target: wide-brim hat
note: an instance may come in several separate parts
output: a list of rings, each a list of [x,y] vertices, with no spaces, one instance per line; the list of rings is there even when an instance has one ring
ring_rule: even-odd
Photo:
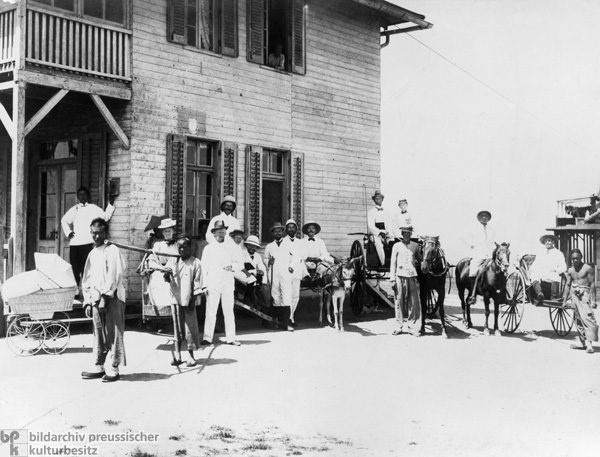
[[[372,197],[371,197],[373,201],[374,201],[376,197],[380,197],[385,198],[383,194],[378,190],[377,189]]]
[[[290,224],[294,224],[296,227],[297,229],[298,227],[298,225],[294,219],[288,219],[285,224],[285,228],[286,227]]]
[[[234,230],[229,233],[229,234],[232,238],[237,235],[241,235],[243,236],[245,232],[243,230],[239,229],[234,229]]]
[[[406,198],[401,198],[400,200],[399,198],[398,204],[402,203],[405,202],[403,203],[408,203]]]
[[[257,236],[253,235],[251,235],[245,240],[244,244],[253,246],[257,248],[261,248],[261,245],[259,240]]]
[[[271,234],[275,229],[280,229],[285,230],[285,226],[283,226],[281,222],[275,222],[273,226],[270,229]]]
[[[320,233],[321,229],[321,227],[317,222],[310,220],[312,221],[308,221],[303,225],[302,229],[302,233],[306,235],[308,234],[307,232],[308,226],[313,225],[314,225],[316,230],[316,234]]]
[[[480,220],[483,215],[487,215],[489,221],[490,219],[491,221],[492,216],[490,212],[486,210],[484,210],[477,213],[477,219]]]
[[[176,226],[178,224],[174,220],[170,218],[167,218],[162,220],[160,225],[156,228],[163,230],[162,229],[172,228]]]
[[[411,232],[412,234],[413,230],[413,227],[411,226],[402,226],[404,227],[400,227],[400,231],[402,232],[403,231]]]
[[[544,245],[547,239],[551,239],[553,240],[555,245],[559,244],[558,243],[558,239],[555,235],[551,234],[545,234],[540,237],[540,243]]]
[[[221,210],[224,204],[224,203],[228,202],[232,203],[234,207],[233,209],[234,211],[237,205],[234,197],[229,195],[227,196],[225,196],[221,202],[220,206]]]
[[[211,233],[213,233],[217,231],[222,229],[227,230],[228,227],[225,224],[223,220],[216,220],[214,226],[211,230]]]
[[[147,232],[151,230],[158,229],[162,222],[164,220],[170,218],[166,215],[160,216],[156,216],[152,215],[145,229],[144,228],[144,232]]]

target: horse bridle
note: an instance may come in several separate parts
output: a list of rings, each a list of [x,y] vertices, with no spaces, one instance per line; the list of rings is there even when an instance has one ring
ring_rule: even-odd
[[[434,239],[423,240],[424,245],[427,244],[434,244],[434,255],[431,260],[425,259],[422,261],[430,263],[432,267],[430,272],[426,274],[435,277],[440,277],[446,275],[449,269],[449,266],[445,259],[444,253],[442,249]],[[433,273],[433,267],[439,259],[444,267],[440,273]]]

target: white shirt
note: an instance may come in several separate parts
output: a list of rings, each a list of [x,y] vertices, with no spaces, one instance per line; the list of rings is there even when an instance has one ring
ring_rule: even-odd
[[[271,259],[275,260],[271,267],[273,270],[273,276],[279,275],[292,279],[292,274],[288,271],[291,266],[293,269],[296,262],[295,258],[299,256],[296,252],[296,245],[289,241],[289,236],[281,239],[279,246],[276,240],[268,244],[265,249],[265,260],[268,264]]]
[[[73,231],[75,236],[70,240],[70,246],[77,246],[95,243],[90,232],[90,225],[92,221],[97,218],[102,218],[106,221],[110,220],[116,208],[109,203],[104,211],[96,205],[90,203],[84,204],[78,203],[66,212],[61,221],[61,225],[66,238]]]
[[[531,281],[549,281],[560,282],[561,280],[560,275],[567,270],[565,259],[562,252],[555,248],[549,249],[544,248],[536,254],[536,257],[529,270]]]
[[[396,276],[405,277],[416,277],[417,273],[415,263],[417,261],[416,254],[418,247],[417,243],[411,241],[407,244],[401,241],[394,244],[391,255],[390,272]]]
[[[323,240],[315,235],[312,242],[308,236],[300,240],[301,246],[304,252],[305,258],[318,258],[324,261],[328,262],[333,263],[334,261],[333,257],[329,254],[325,244]]]
[[[170,284],[173,295],[178,304],[184,306],[195,306],[192,300],[192,297],[200,294],[201,290],[201,263],[196,257],[192,256],[185,260],[178,258],[170,265],[172,269],[173,277]]]
[[[204,250],[201,262],[202,274],[202,285],[210,290],[223,291],[234,291],[234,272],[225,270],[228,266],[234,268],[234,259],[232,258],[231,251],[226,244],[215,241],[207,246]]]
[[[101,295],[105,295],[112,297],[116,296],[119,300],[126,302],[126,292],[123,281],[123,276],[124,264],[119,250],[116,246],[104,244],[100,246],[94,247],[88,256],[84,269],[82,280],[82,288],[85,304],[92,304],[98,301]]]
[[[478,227],[471,233],[468,241],[472,247],[471,256],[474,259],[480,259],[491,258],[496,247],[497,236],[494,230],[489,223],[485,226],[478,222]]]
[[[379,235],[381,230],[376,227],[375,223],[385,223],[385,229],[388,233],[392,233],[392,222],[386,210],[382,207],[378,206],[375,206],[368,211],[367,216],[368,231],[370,234]]]
[[[400,209],[395,214],[393,218],[393,226],[392,230],[393,234],[396,238],[402,238],[402,234],[400,228],[402,227],[413,226],[413,236],[416,231],[411,214],[407,211],[403,213]]]
[[[263,271],[263,284],[267,284],[268,280],[267,269],[262,259],[261,255],[256,251],[252,256],[246,250],[246,262],[251,264],[254,266],[254,270],[249,270],[250,274],[255,274],[256,271]]]
[[[220,214],[212,218],[209,223],[207,228],[206,237],[206,241],[210,244],[216,242],[215,238],[211,231],[214,227],[217,220],[222,220],[227,228],[226,234],[228,235],[234,230],[242,230],[239,221],[232,215],[228,215],[222,212]]]

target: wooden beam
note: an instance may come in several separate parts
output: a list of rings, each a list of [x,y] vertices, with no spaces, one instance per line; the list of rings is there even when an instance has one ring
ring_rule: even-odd
[[[11,90],[14,88],[15,88],[15,81],[6,81],[0,83],[0,92]]]
[[[124,148],[127,149],[129,148],[129,140],[127,136],[123,131],[106,106],[102,100],[98,95],[94,94],[90,94],[93,101],[98,108],[102,115],[109,125],[114,133],[120,141]]]
[[[24,132],[24,136],[27,136],[44,118],[64,97],[70,90],[65,89],[61,89],[28,121],[25,127]]]
[[[25,119],[26,83],[19,82],[13,93],[13,120],[15,136],[12,142],[11,197],[11,238],[14,242],[13,249],[13,275],[26,271],[26,229],[27,209],[26,186],[26,165],[24,133]]]
[[[15,129],[14,124],[11,118],[6,109],[2,103],[0,103],[0,120],[11,138],[14,142],[15,133]]]
[[[19,74],[19,80],[32,84],[70,90],[75,92],[79,92],[120,99],[125,100],[131,100],[132,96],[132,90],[124,85],[112,84],[104,82],[80,79],[73,77],[66,77],[26,70],[22,70]]]

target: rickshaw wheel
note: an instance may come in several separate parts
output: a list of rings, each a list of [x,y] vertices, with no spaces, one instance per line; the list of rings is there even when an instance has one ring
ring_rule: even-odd
[[[42,348],[45,337],[45,329],[43,323],[37,320],[33,320],[27,315],[23,314],[18,316],[12,321],[7,330],[6,339],[8,346],[13,353],[20,356],[30,356],[35,354]]]
[[[508,275],[506,283],[506,303],[501,305],[501,319],[502,319],[505,332],[512,333],[517,329],[521,322],[524,310],[524,304],[527,303],[527,297],[525,280],[519,271],[516,271]]]
[[[350,255],[351,259],[360,258],[355,264],[354,271],[354,275],[351,281],[351,287],[350,296],[352,309],[355,315],[359,315],[362,313],[366,286],[366,273],[364,251],[360,241],[355,240],[351,246]]]
[[[69,327],[64,322],[52,321],[45,325],[45,333],[46,331],[43,347],[43,349],[46,353],[55,355],[60,354],[65,350],[69,343],[70,337]]]
[[[568,335],[573,325],[574,317],[574,313],[573,309],[567,308],[559,308],[549,308],[550,319],[554,330],[556,334],[562,337]]]

